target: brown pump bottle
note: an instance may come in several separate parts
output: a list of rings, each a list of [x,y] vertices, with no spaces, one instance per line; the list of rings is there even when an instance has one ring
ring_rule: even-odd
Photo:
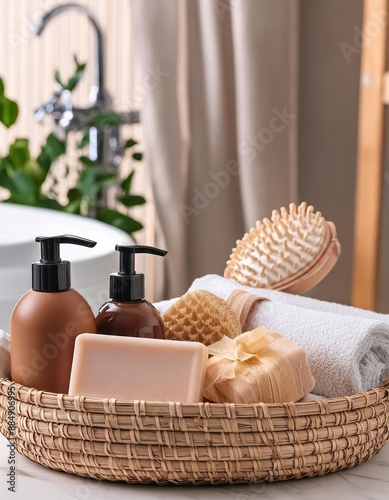
[[[59,249],[61,243],[68,243],[91,247],[95,246],[96,242],[70,235],[63,235],[51,237],[37,237],[36,241],[41,243],[41,260],[32,264],[32,289],[23,296],[16,305],[11,315],[10,328],[11,377],[14,382],[41,390],[67,394],[68,390],[76,335],[82,333],[96,333],[96,324],[94,314],[86,300],[76,291],[71,288],[70,271],[70,262],[61,260]]]
[[[110,274],[110,300],[102,305],[96,317],[97,333],[101,334],[136,337],[161,339],[165,338],[163,321],[156,308],[145,299],[144,284],[144,275],[135,271],[135,253],[147,253],[161,256],[165,256],[168,252],[153,247],[141,245],[132,245],[128,246],[116,245],[115,249],[120,253],[119,273]]]

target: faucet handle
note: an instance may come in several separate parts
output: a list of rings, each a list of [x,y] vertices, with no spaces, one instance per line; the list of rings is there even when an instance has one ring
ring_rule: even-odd
[[[71,125],[74,118],[72,99],[71,91],[67,90],[63,90],[61,94],[61,105],[60,109],[61,113],[61,116],[59,120],[59,125],[64,129],[68,129]]]
[[[66,130],[72,129],[76,130],[80,130],[83,126],[80,119],[86,110],[78,110],[79,112],[76,117],[72,101],[71,91],[62,89],[62,87],[58,87],[51,98],[36,110],[34,116],[37,121],[41,121],[45,115],[49,115],[53,116],[55,123],[60,126],[61,129]]]
[[[52,114],[57,111],[60,111],[61,107],[59,103],[61,96],[61,92],[55,91],[55,92],[51,98],[40,106],[40,107],[35,110],[34,115],[35,120],[40,121],[41,121],[46,114]]]
[[[123,124],[133,124],[140,123],[140,112],[137,110],[129,110],[131,111],[117,113],[121,120]]]

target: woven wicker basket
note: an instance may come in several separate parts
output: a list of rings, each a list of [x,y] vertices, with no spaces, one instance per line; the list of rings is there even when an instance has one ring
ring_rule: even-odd
[[[362,463],[378,452],[389,440],[389,379],[380,387],[348,397],[293,404],[255,404],[165,403],[88,398],[51,393],[25,387],[3,378],[0,382],[0,431],[8,438],[14,411],[16,449],[23,455],[47,467],[93,478],[132,483],[217,484],[284,480],[325,474]]]

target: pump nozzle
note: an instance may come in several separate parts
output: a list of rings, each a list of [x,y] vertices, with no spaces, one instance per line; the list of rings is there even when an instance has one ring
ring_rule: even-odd
[[[144,275],[140,273],[138,275],[135,271],[135,254],[142,253],[147,253],[164,257],[168,252],[154,247],[142,245],[116,245],[115,250],[119,251],[120,255],[119,264],[119,272],[110,275],[110,298],[116,301],[123,302],[132,302],[144,299]]]
[[[140,253],[145,253],[162,256],[162,257],[166,255],[167,251],[159,249],[154,247],[142,245],[132,245],[128,246],[122,245],[116,245],[114,249],[120,252],[119,275],[125,275],[130,276],[135,275],[135,254]]]
[[[94,247],[97,242],[76,236],[66,235],[52,236],[49,237],[41,236],[36,237],[35,241],[41,244],[41,257],[39,262],[33,262],[32,267],[32,289],[38,291],[48,291],[52,292],[61,291],[69,289],[71,284],[70,277],[70,261],[61,261],[60,254],[60,244],[72,244],[90,247]]]
[[[76,236],[70,235],[62,235],[58,236],[50,236],[52,237],[39,236],[35,238],[35,241],[41,243],[41,256],[40,263],[56,263],[61,262],[59,254],[59,245],[64,243],[71,244],[79,245],[87,247],[94,247],[97,242]]]

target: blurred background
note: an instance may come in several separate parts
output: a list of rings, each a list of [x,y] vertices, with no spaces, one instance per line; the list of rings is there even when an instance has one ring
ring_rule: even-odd
[[[91,106],[90,91],[96,83],[97,55],[96,30],[85,12],[75,9],[74,4],[86,7],[99,23],[103,32],[104,69],[104,83],[109,99],[108,107],[120,113],[140,109],[143,96],[139,81],[139,72],[135,63],[130,1],[77,1],[49,20],[40,36],[34,35],[34,24],[48,13],[70,2],[47,0],[19,0],[15,1],[0,1],[0,75],[6,87],[6,95],[18,102],[19,112],[16,123],[10,128],[0,127],[0,155],[5,156],[11,143],[17,138],[28,138],[31,156],[37,156],[47,136],[54,130],[58,131],[49,108],[46,115],[38,116],[37,110],[50,100],[55,93],[55,70],[66,80],[75,72],[74,56],[87,65],[82,77],[72,94],[72,105],[83,108]],[[132,234],[137,243],[155,244],[155,209],[150,184],[143,161],[136,161],[127,152],[120,160],[120,175],[122,179],[134,170],[132,190],[142,195],[148,203],[121,211],[131,213],[132,217],[143,224],[143,228]],[[80,153],[75,143],[82,137],[82,131],[71,130],[68,134],[68,151],[54,162],[43,187],[46,192],[54,189],[55,195],[63,205],[67,202],[67,191],[75,185],[80,164],[79,159]],[[154,261],[141,255],[137,258],[139,270],[146,273],[146,285],[151,297],[161,292],[154,289],[155,278]],[[142,125],[138,123],[122,123],[120,131],[122,138],[131,138],[138,142],[142,153]],[[0,200],[8,197],[7,190],[0,187]]]
[[[120,156],[121,180],[134,170],[132,193],[144,197],[146,202],[137,206],[120,205],[120,210],[142,223],[143,229],[132,233],[137,242],[166,248],[170,253],[164,264],[151,259],[139,263],[147,275],[149,298],[156,300],[184,293],[194,278],[206,273],[222,273],[235,241],[259,219],[271,215],[271,211],[291,202],[306,201],[335,223],[343,253],[332,273],[309,294],[318,298],[349,304],[352,300],[356,178],[358,158],[358,129],[362,44],[357,41],[363,31],[363,0],[165,0],[82,0],[75,2],[88,8],[101,26],[103,34],[105,87],[110,97],[110,108],[119,113],[139,112],[140,122],[120,124],[121,137],[134,139],[138,145]],[[84,12],[70,8],[51,19],[40,36],[32,36],[30,24],[52,9],[67,2],[43,0],[0,0],[0,76],[4,82],[7,96],[19,104],[19,118],[11,128],[0,127],[0,154],[5,155],[10,143],[17,137],[29,138],[31,155],[38,155],[43,139],[55,128],[51,111],[34,118],[34,112],[55,93],[55,69],[65,81],[74,71],[73,54],[86,65],[83,76],[72,93],[71,102],[74,107],[88,106],[90,89],[95,83],[96,33]],[[376,310],[389,313],[388,212],[388,166],[384,164],[382,174],[380,253]],[[81,138],[78,130],[76,139],[69,136],[67,154],[56,162],[44,188],[54,190],[60,201],[67,203],[66,194],[76,181],[68,170],[77,172],[80,157],[74,142]],[[238,169],[223,187],[219,171],[233,172],[234,163]],[[221,181],[216,194],[206,185],[217,178]],[[273,117],[278,117],[278,129],[271,127]],[[134,150],[141,151],[141,158],[132,155]]]

